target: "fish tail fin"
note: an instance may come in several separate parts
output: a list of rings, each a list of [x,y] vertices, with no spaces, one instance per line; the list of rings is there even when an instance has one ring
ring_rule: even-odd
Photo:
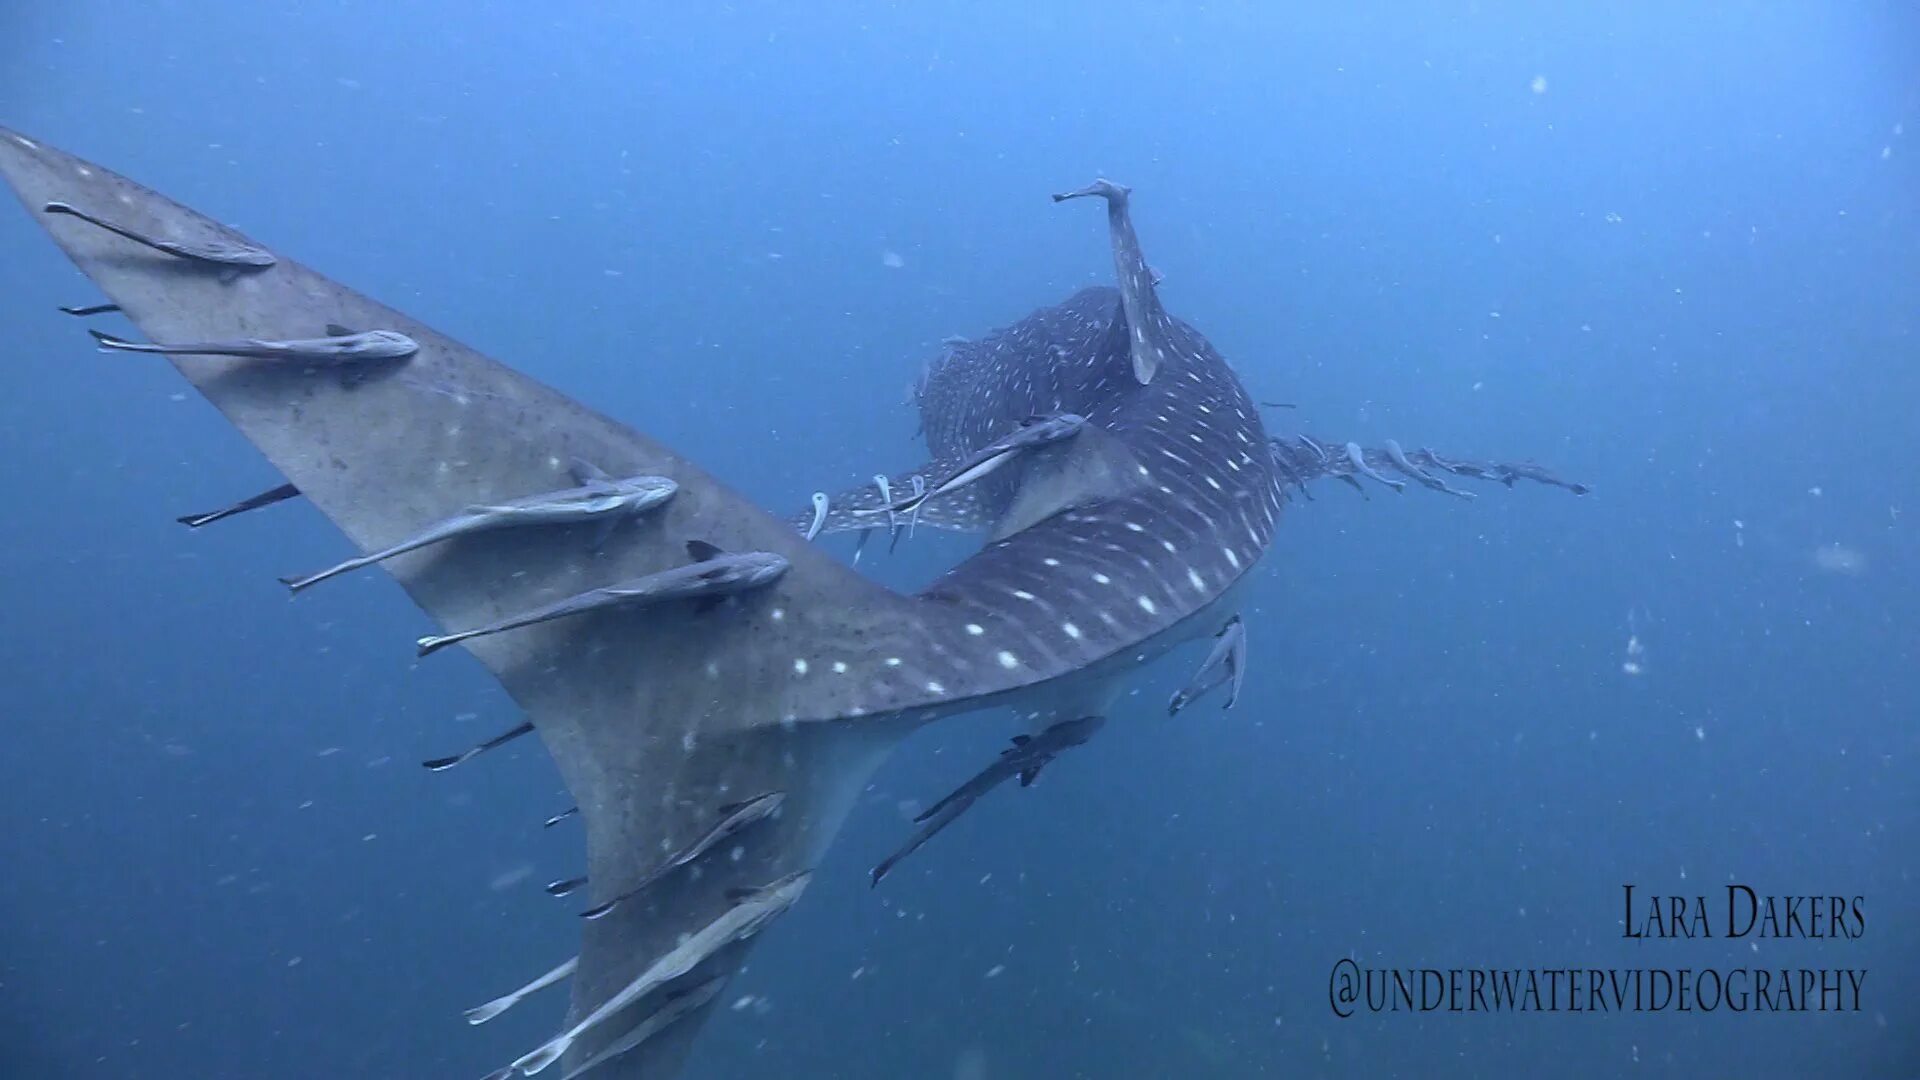
[[[518,1069],[523,1075],[532,1076],[542,1071],[560,1058],[571,1045],[572,1038],[560,1035],[535,1050],[513,1062],[509,1069]]]
[[[465,1010],[464,1017],[468,1024],[476,1026],[483,1024],[511,1008],[520,999],[517,992],[494,999],[479,1006]]]
[[[217,341],[247,338],[262,326],[380,326],[406,335],[420,346],[404,363],[418,379],[374,378],[350,389],[305,365],[252,365],[241,379],[219,364],[174,359],[174,367],[249,440],[288,483],[366,553],[472,506],[553,490],[567,481],[570,457],[592,462],[611,476],[666,476],[680,491],[625,541],[597,553],[558,530],[508,529],[468,536],[433,556],[380,563],[439,630],[414,641],[421,656],[455,642],[463,629],[494,625],[571,595],[686,566],[688,539],[732,551],[777,553],[791,565],[780,579],[701,619],[675,606],[593,612],[467,641],[467,652],[496,677],[534,725],[581,813],[589,879],[614,894],[645,877],[660,851],[679,850],[712,828],[714,808],[747,791],[785,791],[785,809],[686,876],[655,902],[624,904],[582,924],[578,969],[571,986],[575,1016],[588,1015],[724,908],[726,889],[765,884],[816,865],[871,774],[897,742],[918,724],[1013,685],[998,667],[935,681],[933,640],[966,640],[960,611],[895,592],[861,576],[667,446],[287,257],[250,271],[245,290],[222,281],[222,272],[187,261],[127,258],[126,240],[102,230],[65,227],[41,213],[49,201],[113,207],[117,223],[185,243],[255,243],[237,232],[113,172],[0,128],[0,174],[75,264],[152,340]],[[700,1026],[695,1015],[621,1056],[619,1075],[671,1075],[683,1061]],[[568,1053],[592,1053],[616,1034],[599,1027],[547,1045],[513,1067],[530,1072]],[[704,964],[702,974],[737,971],[750,943],[729,944]]]

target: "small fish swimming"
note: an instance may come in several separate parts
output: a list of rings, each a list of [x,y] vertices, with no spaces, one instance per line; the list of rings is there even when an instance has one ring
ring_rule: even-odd
[[[63,202],[49,202],[42,207],[45,213],[69,215],[158,251],[181,258],[236,269],[264,269],[276,265],[277,259],[270,253],[250,245],[218,240],[192,242],[167,240],[151,237],[124,226],[113,223]]]
[[[783,791],[771,791],[740,802],[721,807],[722,819],[702,837],[673,855],[644,876],[640,881],[614,898],[579,913],[582,918],[590,920],[599,919],[639,893],[670,871],[693,861],[717,845],[748,827],[777,813],[787,797]]]
[[[1354,470],[1398,491],[1404,491],[1405,482],[1390,479],[1377,472],[1366,462],[1363,450],[1356,442],[1347,442],[1344,449],[1347,461]]]
[[[523,986],[507,994],[465,1011],[464,1015],[470,1025],[480,1025],[506,1011],[528,995],[555,984],[573,975],[578,965],[578,957],[569,959]]]
[[[580,809],[576,805],[548,818],[543,824],[543,828],[550,828],[578,814]]]
[[[704,1006],[716,996],[726,981],[724,976],[715,976],[689,989],[671,991],[660,1008],[641,1021],[626,1034],[615,1040],[564,1075],[562,1080],[574,1080],[602,1064],[628,1052],[688,1014]],[[510,1067],[500,1073],[501,1080],[512,1071]]]
[[[805,540],[812,541],[817,538],[828,517],[830,506],[829,498],[824,491],[815,491],[812,496],[813,518],[805,534]]]
[[[891,525],[897,513],[917,510],[920,505],[975,483],[1006,465],[1023,453],[1076,435],[1086,423],[1084,417],[1069,412],[1032,420],[983,448],[945,480],[901,502],[884,507]],[[864,513],[880,513],[875,509]]]
[[[60,311],[71,316],[84,317],[101,314],[117,312],[121,310],[120,305],[109,302],[85,306],[59,306]]]
[[[897,528],[896,512],[893,508],[890,484],[888,477],[883,473],[874,475],[874,480],[880,494],[882,506],[886,514],[889,528]]]
[[[564,897],[574,892],[587,883],[589,879],[584,876],[558,880],[544,886],[544,890],[548,895],[556,897]]]
[[[788,874],[758,889],[742,891],[733,906],[657,960],[639,976],[566,1031],[511,1064],[524,1075],[533,1076],[561,1057],[579,1036],[665,984],[682,977],[726,945],[752,936],[796,901],[811,881],[812,871],[804,870]]]
[[[521,498],[498,504],[476,504],[391,546],[308,575],[279,578],[294,594],[338,575],[381,562],[392,557],[456,537],[507,528],[600,522],[602,543],[614,526],[662,505],[675,494],[679,486],[667,477],[642,475],[615,480],[589,463],[575,460],[572,473],[580,486]]]
[[[1230,710],[1237,702],[1244,680],[1247,650],[1244,623],[1236,614],[1216,636],[1217,641],[1194,675],[1184,687],[1173,695],[1168,707],[1168,716],[1173,716],[1222,683],[1230,683],[1229,695],[1223,709]]]
[[[421,764],[430,771],[443,771],[463,763],[481,754],[505,744],[532,732],[533,726],[531,722],[524,722],[509,730],[488,739],[456,755],[426,760]]]
[[[1320,464],[1325,465],[1330,462],[1330,456],[1327,450],[1319,443],[1307,435],[1303,434],[1297,436],[1303,445],[1313,452]]]
[[[1421,469],[1409,459],[1399,444],[1393,438],[1384,441],[1384,448],[1390,460],[1398,469],[1432,490],[1437,490],[1460,498],[1471,499],[1477,497],[1472,493],[1452,488],[1443,481]]]
[[[301,493],[295,485],[288,483],[242,500],[217,510],[183,515],[176,519],[179,523],[196,529],[208,524],[255,509],[298,497]]]
[[[328,325],[328,337],[282,340],[246,339],[178,344],[157,344],[132,342],[95,330],[88,330],[104,351],[120,351],[172,355],[218,355],[328,365],[341,365],[403,359],[418,353],[419,345],[413,339],[395,331],[378,330],[355,333],[337,325]]]
[[[674,600],[697,599],[705,604],[716,603],[726,596],[770,585],[789,569],[788,560],[776,554],[761,552],[730,554],[702,541],[689,541],[687,547],[696,562],[621,583],[584,592],[489,625],[445,635],[417,638],[417,654],[423,657],[455,643],[609,607],[646,607]]]
[[[1043,767],[1065,749],[1083,744],[1104,724],[1104,718],[1097,715],[1055,723],[1036,736],[1014,736],[1012,747],[1002,752],[999,758],[960,787],[915,817],[915,822],[924,825],[905,844],[872,869],[870,887],[876,887],[892,868],[959,817],[980,797],[1007,780],[1017,776],[1022,787],[1030,786]]]

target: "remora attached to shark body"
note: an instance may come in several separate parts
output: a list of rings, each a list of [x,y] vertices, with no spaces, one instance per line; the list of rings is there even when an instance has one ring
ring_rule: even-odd
[[[990,543],[915,597],[870,582],[807,541],[807,534],[887,527],[892,493],[858,487],[786,522],[765,513],[665,446],[146,188],[25,137],[0,129],[0,170],[44,228],[141,331],[156,343],[301,340],[316,326],[380,327],[413,343],[405,377],[350,383],[301,366],[206,354],[164,354],[310,501],[387,570],[444,631],[497,626],[575,596],[672,571],[698,548],[763,554],[787,566],[745,605],[631,604],[474,637],[464,644],[522,706],[575,798],[586,831],[587,877],[595,909],[646,887],[646,903],[616,903],[585,921],[565,1036],[515,1066],[546,1065],[560,1046],[574,1069],[615,1048],[593,1077],[670,1077],[753,935],[714,932],[750,915],[772,920],[799,892],[743,915],[742,901],[811,872],[874,766],[914,726],[951,714],[1011,704],[1041,732],[1092,733],[1138,666],[1182,642],[1220,632],[1273,535],[1290,483],[1381,468],[1379,455],[1307,460],[1267,434],[1238,379],[1202,335],[1162,309],[1131,224],[1127,189],[1103,182],[1074,194],[1104,198],[1119,287],[1087,289],[988,338],[955,346],[916,387],[932,461],[890,484],[925,491],[1034,418],[1083,418],[1075,435],[1032,447],[913,507],[921,524],[988,532]],[[395,551],[471,506],[498,506],[567,488],[574,460],[590,461],[614,476],[662,478],[676,494],[601,546],[569,542],[562,529],[494,529],[409,551]],[[741,799],[778,791],[782,805],[718,845],[702,843]],[[1418,450],[1407,461],[1504,482],[1545,476],[1535,467],[1451,464]],[[1085,739],[1058,736],[1043,758]],[[698,954],[675,951],[705,931]],[[650,971],[678,979],[654,988]]]

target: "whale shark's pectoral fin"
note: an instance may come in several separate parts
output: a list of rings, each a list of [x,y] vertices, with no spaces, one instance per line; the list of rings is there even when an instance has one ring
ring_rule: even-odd
[[[191,528],[198,528],[232,516],[294,498],[300,495],[299,489],[291,483],[281,485],[217,510],[184,515],[177,518],[178,522]]]
[[[991,539],[997,542],[1064,511],[1123,495],[1143,483],[1147,474],[1133,454],[1116,438],[1096,425],[1084,425],[1075,436],[1031,450],[1019,466],[1012,502],[994,527]]]
[[[289,258],[258,259],[241,289],[175,260],[131,256],[128,239],[69,215],[42,213],[47,202],[113,209],[114,221],[145,236],[244,242],[229,229],[115,173],[0,129],[0,173],[74,262],[151,341],[204,341],[296,332],[327,322],[395,329],[418,344],[407,379],[373,379],[353,390],[287,366],[200,355],[166,359],[364,552],[379,551],[464,508],[564,486],[570,456],[593,461],[618,476],[665,475],[680,490],[631,541],[594,553],[550,530],[505,529],[474,535],[455,547],[398,556],[381,564],[433,621],[448,629],[486,625],[563,597],[685,565],[684,541],[699,538],[733,551],[778,553],[791,567],[734,618],[694,618],[686,609],[552,623],[472,640],[467,651],[502,684],[532,723],[581,811],[590,892],[603,902],[646,874],[659,853],[710,827],[715,809],[747,791],[786,791],[785,813],[739,839],[739,852],[653,898],[586,922],[572,992],[576,1016],[592,1011],[637,977],[648,963],[731,907],[724,893],[807,868],[840,825],[868,775],[930,700],[915,663],[884,669],[872,657],[926,657],[930,620],[953,616],[864,579],[667,447]],[[675,1073],[706,1013],[697,1012],[607,1064],[608,1078]],[[580,1062],[617,1037],[612,1025],[579,1038],[568,1056]],[[724,947],[698,974],[737,971],[748,946]],[[854,678],[827,675],[835,661],[855,667]]]
[[[1387,471],[1398,472],[1432,490],[1471,500],[1472,493],[1453,488],[1436,475],[1436,471],[1513,486],[1518,478],[1565,489],[1582,496],[1591,490],[1588,485],[1564,480],[1536,464],[1451,460],[1425,448],[1402,452],[1396,442],[1381,448],[1351,447],[1358,455],[1343,449],[1331,454],[1324,452],[1325,443],[1305,437],[1269,439],[1270,449],[1282,471],[1302,484],[1324,477],[1344,481],[1361,490],[1357,476],[1364,474],[1391,484],[1400,484],[1383,478]],[[1332,443],[1336,447],[1346,447],[1350,444]]]
[[[1102,197],[1107,203],[1110,237],[1116,273],[1128,328],[1130,353],[1134,375],[1140,384],[1149,384],[1160,366],[1176,357],[1175,326],[1157,299],[1155,276],[1146,263],[1129,212],[1130,189],[1101,178],[1084,189],[1052,196],[1055,202],[1090,196]]]

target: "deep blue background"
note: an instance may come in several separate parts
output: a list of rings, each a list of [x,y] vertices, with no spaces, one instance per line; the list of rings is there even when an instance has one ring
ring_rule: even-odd
[[[696,1075],[785,1077],[1917,1075],[1920,1013],[1920,483],[1920,22],[1902,4],[1380,5],[1207,4],[697,5],[75,2],[0,6],[0,121],[130,174],[667,440],[773,508],[919,458],[902,392],[942,336],[981,333],[1111,273],[1097,213],[1044,198],[1103,173],[1135,186],[1137,219],[1170,308],[1206,330],[1258,396],[1302,404],[1274,419],[1320,435],[1545,461],[1597,491],[1487,490],[1476,502],[1331,490],[1293,508],[1248,602],[1253,665],[1242,706],[1164,718],[1160,704],[1198,655],[1154,668],[1105,734],[1025,793],[996,795],[870,894],[863,871],[908,830],[899,808],[968,776],[1010,728],[987,714],[922,731],[881,771],[804,902],[759,948],[700,1043]],[[0,1076],[191,1078],[476,1076],[537,1042],[557,1020],[558,994],[475,1031],[458,1014],[570,953],[576,926],[536,885],[578,868],[578,831],[537,827],[568,800],[531,742],[444,776],[413,765],[515,722],[506,698],[470,661],[414,665],[407,641],[426,624],[388,579],[369,574],[290,603],[272,577],[339,558],[344,541],[301,503],[189,535],[170,519],[276,483],[268,467],[163,365],[97,355],[53,306],[96,296],[9,200],[0,233]],[[1809,965],[1871,968],[1858,1016],[1329,1016],[1326,973],[1343,955],[1376,965]],[[1620,885],[1651,891],[1863,894],[1868,934],[1843,942],[1623,942]],[[967,546],[937,537],[879,567],[889,581],[922,581]],[[1645,673],[1621,669],[1637,630]]]

